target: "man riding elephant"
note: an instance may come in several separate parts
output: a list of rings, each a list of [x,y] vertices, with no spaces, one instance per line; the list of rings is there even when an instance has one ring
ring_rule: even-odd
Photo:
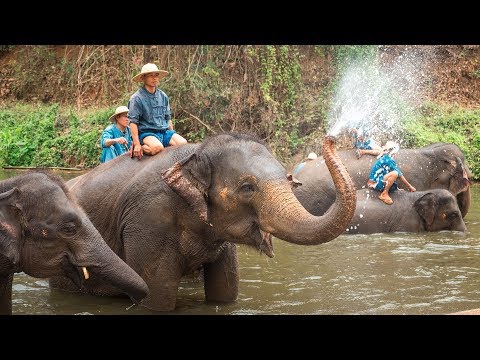
[[[236,243],[247,244],[273,257],[271,235],[292,243],[304,245],[320,244],[334,239],[344,231],[355,210],[355,188],[343,165],[336,155],[333,138],[325,138],[323,152],[335,184],[337,197],[330,212],[322,217],[313,216],[302,207],[294,195],[285,169],[261,141],[249,135],[230,133],[210,137],[201,144],[189,144],[166,148],[157,156],[143,157],[137,162],[123,155],[101,165],[87,173],[68,182],[69,187],[112,249],[143,277],[151,292],[141,304],[156,311],[174,310],[180,277],[203,267],[206,300],[232,301],[237,298],[239,282]],[[65,279],[51,279],[51,286],[79,291]],[[86,284],[80,289],[91,294],[101,291]]]

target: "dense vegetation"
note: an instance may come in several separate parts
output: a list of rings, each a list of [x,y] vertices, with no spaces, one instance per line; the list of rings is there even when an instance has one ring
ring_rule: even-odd
[[[380,54],[397,56],[400,47],[355,46],[83,46],[57,47],[47,46],[0,46],[1,79],[0,92],[2,103],[0,110],[0,166],[49,166],[90,168],[98,164],[100,154],[99,137],[115,107],[126,104],[130,95],[139,86],[130,81],[145,62],[152,61],[171,72],[159,85],[170,97],[175,129],[191,142],[200,141],[210,134],[226,131],[242,131],[256,134],[267,142],[278,159],[287,166],[311,150],[319,152],[321,140],[327,129],[327,120],[333,96],[338,86],[339,75],[350,61],[360,58],[376,57]],[[431,94],[405,121],[404,145],[418,147],[437,141],[454,142],[463,150],[476,179],[480,179],[480,104],[473,101],[473,91],[463,97],[469,100],[462,102],[462,93],[455,91],[450,103],[447,96],[437,90],[451,78],[437,73],[437,78],[428,86]],[[443,48],[433,49],[446,59],[442,64],[469,56],[478,57],[478,49],[450,47],[455,56],[444,52]],[[469,58],[472,70],[466,70],[471,84],[478,84],[480,64]],[[457,81],[450,87],[455,90]]]

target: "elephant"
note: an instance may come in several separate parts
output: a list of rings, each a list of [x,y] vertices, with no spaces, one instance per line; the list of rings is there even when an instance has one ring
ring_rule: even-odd
[[[456,197],[463,217],[467,215],[470,205],[470,179],[472,175],[465,161],[464,155],[456,144],[437,143],[418,149],[401,149],[396,155],[396,162],[403,174],[416,189],[420,191],[437,188],[449,190]],[[319,157],[304,165],[295,176],[295,180],[302,184],[294,189],[294,193],[305,208],[314,215],[323,215],[335,200],[335,190],[327,171],[323,157]],[[365,188],[370,171],[377,157],[366,155],[357,160],[354,149],[338,151],[338,155],[346,167],[357,189]],[[403,186],[402,182],[398,182],[399,188]]]
[[[320,244],[333,240],[344,231],[355,210],[355,188],[345,168],[336,155],[334,138],[326,137],[323,144],[325,157],[337,188],[337,200],[328,213],[320,217],[313,216],[301,206],[292,191],[293,183],[288,179],[286,171],[263,142],[252,135],[237,133],[223,133],[208,138],[201,142],[168,147],[159,154],[138,159],[122,155],[93,169],[89,172],[66,183],[111,248],[146,280],[150,293],[140,304],[154,311],[171,311],[175,309],[178,286],[182,276],[203,270],[205,301],[231,302],[237,299],[239,280],[236,244],[251,245],[268,256],[274,257],[271,235],[292,243],[306,245]],[[64,278],[50,278],[50,286],[54,287],[91,293],[96,292],[91,283],[83,284],[82,288],[75,287]]]
[[[33,171],[0,181],[0,315],[12,315],[12,283],[14,273],[23,272],[34,277],[46,278],[57,275],[67,276],[77,285],[100,278],[130,296],[135,303],[147,296],[148,288],[144,280],[111,250],[66,187],[62,179],[47,171]]]
[[[452,193],[444,189],[434,189],[412,192],[401,190],[389,194],[395,202],[391,205],[387,205],[378,198],[378,192],[370,189],[357,190],[357,203],[355,213],[345,232],[347,234],[361,234],[403,232],[420,232],[448,230],[465,232],[466,227],[455,197]]]

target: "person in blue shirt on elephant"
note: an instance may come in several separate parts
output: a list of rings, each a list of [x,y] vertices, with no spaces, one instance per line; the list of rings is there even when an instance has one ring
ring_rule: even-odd
[[[353,136],[354,146],[356,149],[356,157],[359,159],[362,155],[366,154],[373,155],[377,156],[377,155],[381,154],[382,150],[381,146],[377,144],[373,138],[369,137],[368,133],[367,133],[361,129],[355,129],[350,129]]]
[[[132,133],[133,143],[133,147],[131,151],[131,157],[136,156],[139,160],[144,154],[153,155],[158,154],[166,147],[172,145],[182,145],[188,142],[173,129],[168,95],[157,87],[159,80],[165,77],[169,73],[164,70],[159,70],[155,64],[147,63],[142,68],[140,73],[133,77],[132,81],[143,82],[144,85],[131,96],[128,103],[130,124]]]
[[[307,157],[295,167],[293,171],[293,175],[296,175],[303,166],[309,161],[317,159],[317,157],[316,153],[312,152],[310,153],[309,153]]]
[[[394,159],[395,154],[399,151],[399,145],[392,141],[388,141],[383,148],[378,160],[373,164],[367,183],[368,187],[377,191],[380,191],[379,199],[388,205],[393,204],[393,201],[389,195],[389,192],[392,192],[398,189],[396,181],[399,177],[411,193],[417,191],[407,180],[399,168],[398,168]]]
[[[116,107],[115,113],[109,118],[112,123],[104,129],[101,136],[100,143],[103,149],[99,162],[104,163],[128,151],[132,144],[131,132],[129,126],[129,120],[127,116],[129,109],[125,106]]]

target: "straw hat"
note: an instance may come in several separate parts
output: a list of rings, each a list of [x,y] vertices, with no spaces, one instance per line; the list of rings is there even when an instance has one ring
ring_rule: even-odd
[[[387,142],[382,149],[383,151],[383,153],[388,153],[391,155],[396,154],[399,150],[399,144],[393,141],[387,141]]]
[[[115,122],[116,118],[116,115],[124,113],[128,113],[129,111],[128,107],[124,106],[121,106],[117,107],[114,114],[109,117],[109,119],[111,122]]]
[[[317,155],[313,152],[312,152],[308,154],[307,158],[311,160],[315,160],[317,157]]]
[[[142,78],[144,74],[153,73],[159,73],[160,75],[159,79],[161,79],[165,77],[168,73],[167,71],[163,70],[159,70],[157,66],[155,64],[151,63],[146,63],[142,68],[140,73],[136,75],[132,78],[132,81],[141,82],[143,81],[143,78]]]

